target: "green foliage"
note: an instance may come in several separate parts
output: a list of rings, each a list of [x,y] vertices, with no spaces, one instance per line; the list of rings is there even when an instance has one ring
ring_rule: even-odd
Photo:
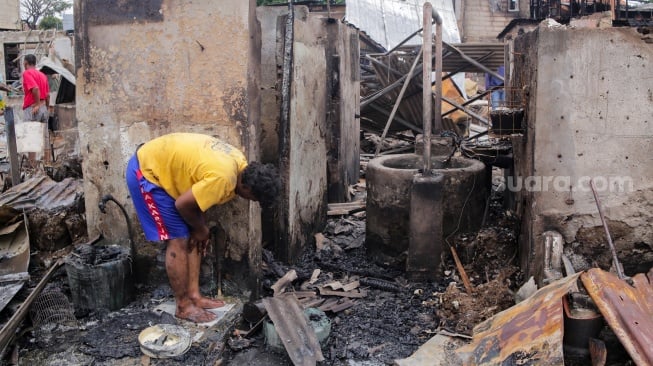
[[[63,24],[62,19],[59,18],[53,15],[49,15],[44,17],[43,18],[38,25],[39,29],[63,29]]]
[[[21,8],[22,18],[32,29],[36,29],[36,26],[42,18],[55,15],[64,11],[72,7],[72,2],[69,0],[20,0]]]

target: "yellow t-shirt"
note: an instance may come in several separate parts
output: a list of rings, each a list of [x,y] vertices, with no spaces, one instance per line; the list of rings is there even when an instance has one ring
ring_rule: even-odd
[[[207,135],[188,133],[173,133],[156,138],[146,143],[138,150],[137,155],[143,176],[152,183],[162,188],[171,196],[176,199],[190,189],[201,210],[205,211],[213,205],[225,203],[235,197],[235,190],[238,176],[247,166],[246,158],[241,151],[221,140]]]

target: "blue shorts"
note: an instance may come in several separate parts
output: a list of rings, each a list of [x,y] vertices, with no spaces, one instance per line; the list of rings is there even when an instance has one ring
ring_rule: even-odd
[[[146,238],[151,241],[162,241],[179,238],[188,238],[190,235],[189,227],[179,213],[175,206],[175,199],[172,197],[160,187],[148,181],[142,175],[137,157],[134,155],[130,160],[127,166],[126,173],[126,181],[133,203]]]

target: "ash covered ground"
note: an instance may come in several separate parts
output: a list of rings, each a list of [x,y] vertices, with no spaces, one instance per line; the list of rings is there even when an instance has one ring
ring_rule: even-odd
[[[338,280],[344,282],[358,280],[368,293],[353,306],[337,313],[326,312],[331,321],[331,334],[322,348],[327,365],[385,365],[409,356],[440,330],[470,336],[475,325],[514,304],[513,292],[524,282],[516,264],[516,243],[517,219],[502,208],[500,195],[493,193],[486,226],[479,233],[460,233],[448,241],[457,249],[474,289],[473,295],[467,294],[447,246],[443,249],[443,279],[432,282],[413,282],[406,280],[403,268],[405,257],[399,257],[393,262],[379,262],[368,256],[364,245],[365,233],[365,212],[330,219],[318,246],[306,252],[297,265],[291,266],[275,260],[270,252],[264,251],[263,296],[271,296],[270,286],[289,270],[296,269],[299,278],[292,283],[296,289],[309,278],[315,269],[322,270],[317,284]],[[27,325],[21,329],[14,355],[18,365],[143,365],[137,339],[139,332],[147,326],[159,323],[177,323],[175,318],[150,312],[152,302],[161,301],[172,296],[168,286],[155,287],[139,287],[137,299],[119,312],[86,314],[78,319],[80,327],[55,326],[44,329]],[[213,365],[220,360],[224,364],[274,365],[292,365],[290,358],[266,348],[262,332],[254,333],[245,344],[233,342],[233,328],[244,329],[237,321],[234,327],[223,332],[211,332],[206,339],[193,345],[188,353],[173,359],[146,361],[150,365]],[[50,285],[59,287],[67,294],[66,272],[61,269]],[[11,357],[3,361],[10,365]]]
[[[296,269],[299,278],[294,282],[296,289],[309,278],[315,269],[320,269],[322,281],[359,279],[362,287],[367,288],[367,297],[358,300],[355,306],[335,314],[328,313],[332,322],[331,335],[322,349],[327,365],[385,365],[408,356],[440,330],[470,336],[475,325],[514,304],[513,292],[522,284],[522,277],[515,262],[517,246],[516,241],[517,219],[501,208],[501,197],[495,194],[490,202],[488,224],[478,233],[460,234],[448,240],[463,254],[464,267],[473,285],[474,294],[467,294],[449,252],[444,257],[444,278],[436,282],[409,282],[402,269],[404,258],[400,257],[393,263],[378,262],[368,256],[364,247],[365,225],[364,215],[330,219],[323,233],[326,239],[317,248],[305,254],[297,266],[288,266],[274,260],[269,252],[265,254],[266,262],[264,284],[267,288],[290,269]],[[235,351],[227,349],[225,360],[235,362],[245,361],[257,363],[251,351]],[[253,344],[261,350],[265,348],[263,337],[260,333]],[[286,357],[277,357],[273,364],[283,365],[292,364]],[[245,352],[246,356],[238,355]]]

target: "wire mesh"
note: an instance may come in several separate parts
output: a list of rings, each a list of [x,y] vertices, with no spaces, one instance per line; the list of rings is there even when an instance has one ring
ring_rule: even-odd
[[[514,134],[521,134],[524,130],[523,126],[524,120],[524,112],[527,101],[521,88],[506,88],[502,90],[493,91],[491,95],[491,99],[490,122],[491,120],[490,134],[496,136],[502,136]]]
[[[30,317],[34,326],[38,328],[51,323],[58,324],[63,324],[71,326],[77,325],[77,321],[74,314],[74,310],[72,305],[67,298],[58,287],[48,287],[35,299],[30,309]]]

